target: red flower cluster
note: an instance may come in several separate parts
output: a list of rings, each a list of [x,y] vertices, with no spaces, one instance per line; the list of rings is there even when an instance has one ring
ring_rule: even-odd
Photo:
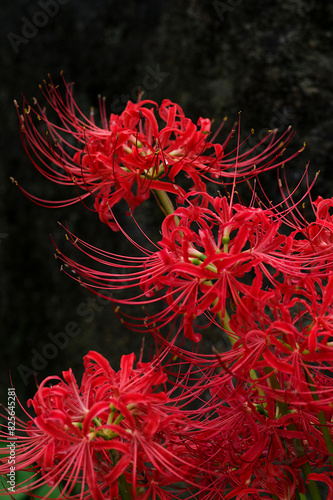
[[[27,403],[32,406],[36,415],[29,420],[27,424],[21,423],[21,435],[16,446],[16,467],[41,471],[41,477],[28,484],[17,485],[16,492],[33,491],[45,482],[54,489],[60,484],[64,499],[72,494],[75,498],[112,499],[122,495],[126,498],[147,498],[147,492],[157,492],[159,487],[156,477],[163,477],[163,485],[174,484],[186,478],[191,482],[191,464],[188,458],[184,459],[186,450],[179,438],[180,431],[187,426],[186,417],[174,407],[174,403],[163,388],[168,378],[159,365],[159,358],[149,363],[140,363],[134,368],[135,354],[122,357],[120,370],[116,373],[103,356],[92,351],[84,358],[85,370],[80,389],[71,370],[63,372],[63,378],[49,377],[42,382],[34,398]],[[5,462],[0,468],[0,472],[6,474],[8,466]],[[80,491],[75,493],[74,485],[80,485]],[[3,430],[1,436],[8,437]]]
[[[333,397],[333,387],[329,385],[330,378],[329,365],[332,359],[333,351],[333,274],[326,280],[305,278],[302,283],[284,283],[269,291],[262,290],[260,280],[256,279],[248,295],[241,299],[236,312],[231,319],[230,326],[239,339],[234,346],[235,350],[242,349],[242,353],[231,371],[241,377],[243,368],[247,371],[253,369],[262,374],[263,388],[276,398],[296,407],[299,405],[314,409],[324,409],[331,412]],[[269,366],[283,378],[279,384],[280,388],[269,386],[267,377],[260,369],[265,366]],[[326,389],[322,392],[317,385],[317,380],[321,385],[325,380]],[[260,386],[262,379],[259,378],[254,382]],[[291,379],[287,382],[285,377]]]
[[[333,472],[333,386],[332,382],[333,338],[333,274],[326,280],[305,279],[302,285],[284,283],[269,291],[262,290],[261,279],[257,277],[249,293],[241,299],[230,322],[230,327],[238,338],[231,351],[221,353],[218,357],[222,371],[211,391],[212,397],[211,405],[217,412],[213,419],[214,427],[209,428],[209,444],[207,445],[207,430],[203,432],[200,452],[203,462],[212,466],[212,472],[221,471],[215,480],[213,473],[206,481],[216,485],[216,490],[231,491],[225,498],[236,498],[236,493],[247,498],[296,498],[296,491],[306,494],[306,482],[325,481],[332,488]],[[315,476],[311,471],[323,472]]]
[[[309,234],[305,239],[305,230],[296,229],[289,237],[285,235],[281,220],[274,210],[243,206],[239,203],[231,205],[226,197],[214,197],[202,192],[199,205],[191,203],[192,196],[186,196],[186,204],[176,209],[174,213],[166,216],[161,227],[161,239],[157,244],[154,253],[143,248],[144,257],[126,257],[102,251],[84,242],[71,233],[67,236],[74,245],[94,260],[119,272],[100,271],[83,266],[59,253],[60,259],[80,276],[79,280],[94,290],[100,288],[111,292],[124,290],[124,280],[127,288],[137,288],[139,292],[126,299],[119,298],[119,293],[114,297],[107,297],[113,302],[119,304],[147,304],[162,300],[168,305],[160,312],[145,318],[144,325],[141,317],[127,319],[125,323],[139,332],[153,325],[166,326],[175,318],[182,318],[180,328],[186,337],[197,342],[202,336],[193,330],[196,318],[205,315],[210,322],[215,321],[217,315],[224,317],[228,300],[238,305],[240,297],[248,295],[257,297],[257,290],[250,289],[249,282],[243,277],[259,274],[274,288],[287,277],[300,281],[306,276],[328,276],[333,270],[332,252],[327,242],[331,234],[331,222],[307,226]],[[321,205],[330,204],[332,200],[321,200]],[[309,235],[314,233],[314,243]]]
[[[294,134],[290,129],[279,137],[276,130],[270,131],[255,147],[247,148],[241,154],[239,147],[227,153],[226,148],[235,130],[231,130],[224,142],[220,144],[209,140],[211,133],[211,120],[200,117],[197,125],[184,115],[182,108],[169,100],[164,100],[160,106],[155,102],[147,100],[136,103],[128,102],[125,110],[119,115],[112,114],[107,121],[104,101],[100,101],[102,128],[95,125],[94,112],[88,119],[78,107],[72,95],[72,86],[65,83],[66,95],[64,99],[51,80],[49,84],[45,81],[41,87],[49,105],[56,113],[59,121],[51,122],[36,99],[32,107],[24,100],[22,115],[18,112],[21,124],[21,137],[27,153],[39,171],[53,182],[66,185],[75,185],[78,191],[77,197],[60,202],[51,202],[26,194],[38,203],[53,206],[64,206],[84,199],[89,195],[93,196],[95,208],[103,222],[109,224],[111,228],[117,230],[119,226],[113,221],[112,207],[124,199],[132,211],[149,197],[151,192],[175,194],[178,201],[182,201],[186,191],[180,182],[186,178],[191,180],[190,190],[195,193],[207,190],[205,180],[221,183],[240,182],[244,177],[251,178],[259,172],[275,168],[294,157],[298,152],[291,156],[288,160],[279,158]],[[164,126],[159,126],[158,120],[164,122]]]
[[[256,146],[247,150],[238,133],[235,149],[230,149],[234,128],[222,144],[215,141],[218,133],[211,137],[211,120],[200,118],[196,124],[186,117],[180,106],[165,99],[160,106],[151,101],[129,102],[123,113],[107,118],[103,101],[101,107],[102,129],[84,115],[73,100],[72,87],[67,85],[65,99],[53,84],[43,86],[46,99],[59,118],[52,123],[37,102],[31,108],[26,102],[20,120],[23,143],[37,168],[55,183],[75,186],[76,196],[64,202],[46,202],[32,196],[39,204],[68,205],[93,195],[95,212],[113,229],[120,230],[142,255],[133,257],[102,251],[67,231],[67,240],[97,264],[98,270],[85,266],[57,251],[63,269],[93,291],[110,299],[124,325],[138,332],[152,332],[158,353],[150,363],[138,363],[134,369],[134,354],[122,357],[120,372],[115,372],[101,355],[91,351],[85,358],[85,371],[80,390],[70,370],[51,387],[52,378],[45,379],[31,403],[37,415],[21,426],[18,449],[18,468],[40,472],[42,477],[20,487],[20,491],[31,491],[46,482],[52,489],[61,484],[64,498],[164,500],[186,498],[202,500],[303,499],[307,493],[312,500],[322,499],[317,483],[322,481],[333,499],[333,214],[333,198],[312,200],[310,183],[295,203],[294,197],[302,182],[292,191],[280,178],[279,167],[285,167],[281,155],[293,135],[289,129],[279,137],[273,130]],[[112,208],[123,199],[132,212],[153,193],[165,216],[157,238],[147,237],[150,250],[136,243],[115,218]],[[254,186],[261,186],[260,174],[277,168],[282,201],[275,205],[259,198]],[[208,340],[211,325],[220,327],[221,337],[232,345],[227,351],[206,355],[200,353],[202,330]],[[298,207],[308,197],[315,219],[309,222]],[[244,203],[237,192],[241,183],[250,190],[251,203]],[[137,317],[126,310],[134,305],[144,306],[144,317]],[[4,458],[0,471],[5,474],[9,467]],[[226,196],[217,191],[217,184],[225,188]]]

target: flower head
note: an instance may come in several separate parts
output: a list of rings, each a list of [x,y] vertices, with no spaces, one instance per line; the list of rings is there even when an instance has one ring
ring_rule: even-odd
[[[251,374],[256,373],[254,384],[276,399],[288,404],[289,410],[294,409],[298,411],[300,407],[315,411],[324,410],[331,413],[333,393],[331,360],[333,355],[333,345],[331,341],[333,332],[332,312],[333,282],[333,274],[326,280],[313,280],[309,278],[295,284],[291,279],[269,291],[260,290],[258,278],[253,284],[251,292],[242,298],[230,322],[230,327],[238,338],[233,350],[225,356],[227,370],[243,380],[252,380]]]
[[[206,180],[224,184],[242,182],[255,176],[258,172],[272,169],[294,157],[298,152],[283,160],[279,158],[293,135],[290,129],[278,137],[276,130],[270,132],[255,146],[246,148],[244,143],[240,143],[228,152],[227,147],[235,131],[234,127],[222,144],[215,142],[211,136],[211,120],[201,117],[196,124],[186,116],[179,105],[166,99],[160,105],[148,99],[135,103],[129,101],[125,109],[120,115],[113,114],[107,119],[104,101],[100,101],[100,107],[102,127],[96,125],[93,110],[89,118],[79,109],[73,97],[72,86],[65,82],[65,98],[51,80],[40,86],[49,106],[57,115],[53,123],[35,98],[32,106],[24,99],[22,115],[17,107],[21,125],[21,134],[24,147],[35,166],[45,177],[58,184],[75,186],[78,195],[61,202],[46,201],[24,192],[38,203],[50,206],[62,206],[85,200],[89,196],[93,196],[95,209],[103,222],[109,224],[112,229],[119,229],[113,220],[112,207],[124,199],[132,211],[148,198],[151,192],[165,191],[182,201],[186,191],[201,192],[206,190]]]
[[[79,264],[59,253],[61,259],[80,276],[80,280],[85,283],[94,290],[101,288],[105,291],[116,291],[116,294],[108,297],[115,304],[148,304],[163,300],[167,305],[161,312],[146,318],[143,328],[155,325],[163,326],[180,317],[185,336],[197,342],[201,336],[193,331],[193,324],[196,317],[205,315],[211,323],[217,315],[224,316],[228,299],[237,304],[240,297],[248,292],[250,286],[243,277],[254,271],[259,272],[275,286],[275,275],[288,271],[297,276],[302,276],[302,270],[295,267],[288,257],[288,250],[291,245],[291,239],[279,232],[281,223],[271,210],[252,207],[247,207],[239,203],[232,204],[226,197],[212,197],[203,192],[200,196],[201,203],[192,202],[191,195],[187,197],[187,206],[181,206],[164,219],[161,229],[161,239],[156,246],[156,251],[143,250],[146,256],[130,258],[101,251],[85,243],[69,233],[69,237],[73,244],[99,263],[115,269],[121,268],[121,273],[93,270]],[[118,298],[118,292],[126,288],[137,288],[140,292],[127,299]],[[128,273],[124,273],[124,268],[129,269]]]
[[[92,498],[98,500],[117,497],[122,487],[126,487],[134,499],[143,493],[147,486],[146,478],[155,470],[157,474],[163,474],[163,485],[181,482],[189,475],[190,463],[183,458],[185,450],[182,444],[177,442],[177,429],[186,426],[186,418],[175,408],[163,387],[167,380],[157,361],[148,363],[140,363],[134,368],[135,354],[122,357],[120,371],[114,371],[104,357],[92,350],[85,358],[85,370],[80,389],[71,370],[63,372],[63,378],[49,377],[42,382],[35,396],[28,403],[34,410],[36,416],[29,416],[28,424],[20,423],[20,434],[16,450],[16,468],[42,473],[41,477],[17,486],[17,492],[30,492],[46,482],[53,489],[62,484],[64,498]],[[7,460],[3,458],[0,473],[5,474],[10,469]],[[80,493],[74,495],[74,485],[80,485]],[[1,431],[2,438],[6,438],[6,431]],[[7,450],[1,449],[3,455]]]

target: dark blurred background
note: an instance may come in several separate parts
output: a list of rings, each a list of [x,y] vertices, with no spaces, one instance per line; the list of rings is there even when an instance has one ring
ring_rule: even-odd
[[[19,398],[23,401],[35,392],[34,371],[39,381],[47,375],[59,374],[70,366],[80,375],[83,355],[91,349],[101,351],[116,368],[122,353],[139,352],[142,338],[121,328],[110,306],[91,302],[86,290],[59,272],[59,263],[53,259],[54,249],[49,234],[59,243],[65,238],[56,221],[67,222],[72,231],[97,246],[118,252],[125,251],[125,242],[113,234],[82,206],[52,210],[33,205],[8,179],[12,175],[30,192],[51,200],[67,196],[37,172],[31,164],[22,147],[13,99],[20,101],[22,92],[28,99],[41,96],[38,85],[49,72],[57,83],[61,69],[67,80],[76,82],[74,94],[80,107],[88,114],[91,105],[97,106],[97,94],[106,95],[107,112],[121,112],[128,98],[135,99],[138,87],[145,91],[145,98],[160,101],[165,97],[178,102],[194,121],[201,116],[213,118],[217,124],[228,114],[230,127],[241,109],[244,134],[254,128],[256,138],[261,139],[267,129],[279,128],[281,132],[290,124],[298,133],[290,148],[292,153],[306,140],[307,147],[289,168],[298,176],[310,160],[310,178],[321,169],[315,191],[325,196],[333,196],[333,114],[333,3],[321,0],[259,1],[239,0],[213,1],[209,0],[123,0],[94,0],[4,0],[1,5],[1,115],[2,119],[0,185],[1,339],[1,397],[5,403],[10,371]],[[145,227],[156,224],[156,217],[146,210]],[[67,332],[66,336],[56,334]]]

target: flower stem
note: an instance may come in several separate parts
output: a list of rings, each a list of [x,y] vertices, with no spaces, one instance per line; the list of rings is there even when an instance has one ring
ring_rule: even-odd
[[[163,211],[165,215],[172,214],[173,214],[175,210],[171,200],[167,193],[164,191],[158,190],[154,190],[154,194],[156,195],[157,200],[159,203],[160,207]]]
[[[119,490],[122,500],[131,500],[134,498],[133,497],[130,486],[126,480],[124,473],[118,477],[118,484]],[[119,457],[117,451],[115,450],[111,450],[110,453],[112,462],[115,464],[119,461]]]
[[[122,500],[132,500],[133,496],[130,489],[129,484],[128,484],[124,475],[123,473],[118,479],[118,482],[119,490]]]
[[[310,480],[307,487],[309,494],[310,492],[311,500],[322,500],[322,498],[319,491],[318,486],[316,482],[312,480]],[[308,476],[311,472],[312,472],[308,461],[301,466],[305,480]]]
[[[223,323],[224,330],[227,332],[230,332],[231,334],[235,334],[234,333],[230,327],[230,317],[226,309],[225,308],[223,320],[221,318],[221,322]],[[232,347],[238,339],[233,336],[235,335],[230,335],[227,333],[228,338],[231,344]]]
[[[307,500],[307,499],[306,495],[302,494],[303,493],[298,492],[298,496],[299,500]]]

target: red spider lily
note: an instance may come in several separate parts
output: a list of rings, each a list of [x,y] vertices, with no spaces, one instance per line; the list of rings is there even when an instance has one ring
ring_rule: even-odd
[[[261,498],[263,493],[274,495],[281,484],[286,490],[295,491],[298,479],[297,470],[289,475],[288,470],[292,467],[283,465],[289,458],[289,447],[291,451],[291,457],[295,457],[291,443],[295,434],[288,430],[288,424],[293,419],[292,415],[277,420],[275,413],[271,410],[275,405],[274,400],[268,398],[267,406],[265,410],[266,415],[260,413],[261,403],[261,396],[249,385],[234,384],[229,377],[223,375],[219,377],[213,377],[216,386],[212,390],[212,399],[209,403],[211,415],[200,421],[200,428],[188,438],[192,445],[192,452],[205,467],[201,476],[202,485],[204,489],[210,484],[210,489],[199,498],[208,499],[216,498],[227,499],[242,498]],[[280,471],[278,478],[275,469]],[[288,444],[285,438],[290,439]]]
[[[196,431],[193,426],[187,444],[201,466],[200,481],[204,488],[210,485],[200,498],[207,499],[218,498],[231,500],[257,498],[283,498],[294,500],[297,491],[305,494],[306,484],[310,481],[325,481],[331,489],[331,477],[310,473],[329,466],[332,451],[333,425],[332,340],[333,274],[326,280],[312,280],[308,278],[301,283],[286,282],[269,291],[262,290],[262,281],[258,275],[248,294],[242,297],[230,322],[230,326],[239,338],[231,350],[218,355],[222,371],[220,375],[209,374],[207,385],[211,393],[211,398],[203,408]]]
[[[298,227],[294,233],[294,247],[301,253],[309,258],[311,255],[316,254],[318,259],[322,260],[322,265],[327,266],[331,263],[333,243],[333,217],[329,211],[333,206],[333,198],[325,199],[318,197],[316,201],[312,203],[312,206],[316,221],[304,224],[304,227]]]
[[[50,82],[40,86],[49,105],[58,115],[57,123],[52,123],[35,98],[33,106],[24,99],[23,114],[18,113],[20,118],[22,140],[27,153],[38,170],[46,177],[59,184],[76,186],[77,196],[60,202],[46,201],[24,192],[37,203],[49,206],[66,206],[92,195],[101,220],[117,230],[109,210],[123,198],[132,210],[149,197],[151,191],[166,191],[181,199],[186,194],[177,179],[181,175],[191,179],[194,192],[204,191],[206,187],[203,180],[208,179],[218,183],[239,182],[251,178],[261,171],[269,170],[283,164],[293,158],[299,151],[282,161],[280,157],[294,134],[289,129],[278,137],[276,130],[270,132],[255,146],[242,151],[243,144],[238,143],[234,149],[226,153],[226,148],[233,134],[234,128],[221,145],[208,140],[211,133],[211,123],[209,119],[199,118],[197,126],[187,117],[179,105],[165,99],[159,107],[155,102],[147,100],[136,103],[129,102],[121,115],[112,114],[107,121],[104,101],[100,104],[102,128],[96,126],[93,113],[88,119],[78,107],[73,97],[72,86],[64,81],[66,94],[64,98],[50,78]],[[159,128],[158,119],[166,124]]]
[[[183,481],[188,477],[191,466],[189,459],[184,460],[186,450],[177,437],[177,430],[186,427],[186,419],[172,404],[166,392],[159,388],[168,380],[157,362],[141,363],[134,369],[135,354],[122,357],[120,370],[116,373],[101,354],[91,351],[85,358],[85,370],[80,390],[71,371],[63,372],[63,380],[57,377],[49,377],[42,382],[34,398],[28,403],[35,409],[36,417],[30,417],[28,424],[20,423],[21,436],[17,437],[16,456],[16,469],[32,470],[41,473],[42,477],[17,486],[16,492],[30,492],[46,482],[53,490],[61,483],[64,498],[91,498],[99,500],[118,497],[120,484],[126,484],[132,498],[138,498],[145,490],[152,470],[163,476],[163,486]],[[2,459],[0,474],[6,474],[10,468],[6,459]],[[73,489],[75,484],[81,484],[81,493],[74,494]],[[50,381],[56,381],[56,385],[46,386]],[[1,431],[4,440],[7,436],[6,431]],[[9,452],[1,448],[3,455]]]
[[[259,177],[256,179],[268,204],[269,209],[273,211],[281,222],[292,230],[291,237],[293,241],[292,248],[296,265],[300,263],[305,271],[314,277],[315,275],[328,276],[333,270],[332,260],[333,230],[333,216],[330,212],[333,206],[333,198],[323,199],[320,195],[314,202],[311,195],[311,191],[315,183],[320,172],[317,172],[310,184],[308,177],[308,164],[303,174],[292,192],[289,188],[285,170],[286,169],[282,169],[284,180],[284,184],[280,178],[278,182],[282,197],[282,202],[274,206],[268,199],[266,194],[260,185]],[[307,186],[305,192],[295,202],[294,197],[301,187],[304,180]],[[305,210],[306,204],[309,205],[313,213],[313,220],[305,216]],[[260,206],[265,207],[263,201],[257,198],[257,194],[253,191],[253,196],[257,199]]]
[[[240,296],[249,293],[249,286],[244,278],[251,272],[259,273],[275,287],[277,277],[290,275],[299,280],[309,272],[316,273],[315,254],[312,260],[295,252],[292,236],[286,236],[280,233],[281,222],[272,210],[245,206],[240,204],[233,204],[224,197],[214,198],[202,192],[200,205],[192,204],[188,195],[188,206],[179,208],[164,219],[161,230],[162,238],[154,252],[138,247],[145,255],[144,257],[126,257],[102,251],[86,243],[69,233],[69,238],[73,244],[100,264],[117,269],[122,272],[96,271],[75,262],[59,253],[63,261],[80,275],[80,279],[95,291],[99,288],[117,293],[108,298],[116,304],[148,304],[162,300],[167,302],[167,307],[161,312],[147,318],[141,330],[154,325],[164,326],[174,319],[181,316],[185,336],[197,342],[201,337],[193,332],[193,323],[196,317],[206,315],[211,323],[217,315],[224,317],[227,300],[238,303]],[[140,292],[127,300],[116,297],[120,290],[135,288],[140,287]],[[318,273],[327,273],[331,267],[319,268]],[[140,330],[140,325],[134,327]],[[138,318],[137,323],[143,320]]]
[[[230,373],[242,380],[249,380],[254,370],[257,376],[253,383],[278,400],[288,404],[290,410],[302,407],[315,412],[322,410],[331,411],[333,392],[331,360],[333,355],[333,345],[331,341],[333,333],[332,311],[333,297],[333,274],[326,280],[305,279],[302,283],[293,284],[290,279],[270,291],[261,291],[261,279],[257,277],[248,295],[241,298],[236,311],[230,322],[230,327],[239,339],[234,345],[234,349],[225,355],[221,354],[220,360]]]
[[[202,464],[200,482],[204,489],[201,499],[226,498],[232,500],[244,498],[271,498],[273,494],[278,498],[294,500],[296,489],[305,494],[305,481],[302,473],[304,464],[308,464],[311,471],[328,465],[328,454],[323,436],[319,428],[319,422],[314,413],[301,410],[299,412],[291,411],[282,415],[275,398],[258,390],[253,383],[230,377],[227,372],[220,375],[211,377],[209,383],[212,399],[207,403],[205,418],[201,418],[196,432],[191,429],[191,436],[187,437],[192,454],[197,457],[197,461]]]

